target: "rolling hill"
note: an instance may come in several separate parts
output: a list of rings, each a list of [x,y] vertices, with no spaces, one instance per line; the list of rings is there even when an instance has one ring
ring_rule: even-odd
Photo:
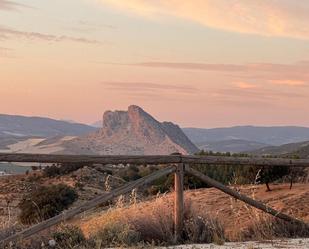
[[[259,150],[265,147],[269,148],[291,143],[297,143],[309,140],[309,128],[292,126],[265,127],[249,126],[237,126],[233,127],[207,129],[197,128],[182,128],[187,137],[201,149],[206,150],[211,150],[217,152],[230,152],[235,153]]]
[[[261,155],[290,156],[295,156],[301,158],[309,158],[309,141],[304,141],[306,142],[295,143],[291,143],[279,146],[270,146],[249,152],[251,154],[257,155]]]
[[[24,116],[12,115],[0,114],[0,137],[49,137],[62,135],[71,136],[76,136],[91,132],[95,130],[96,128],[83,124],[69,122],[40,117],[28,117]]]
[[[232,140],[214,141],[196,143],[196,144],[199,148],[200,149],[205,151],[222,152],[240,153],[240,152],[257,150],[265,147],[270,145],[253,141],[244,140],[238,139],[230,139]]]

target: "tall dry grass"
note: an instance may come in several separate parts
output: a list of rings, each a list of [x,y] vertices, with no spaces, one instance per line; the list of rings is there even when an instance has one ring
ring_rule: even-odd
[[[136,205],[136,191],[131,194],[130,206],[128,209],[125,203],[123,203],[124,199],[120,197],[117,202],[117,207],[109,210],[98,219],[93,220],[91,225],[83,228],[91,239],[98,241],[101,246],[129,246],[142,244],[153,245],[172,245],[176,244],[174,232],[173,217],[174,204],[172,200],[163,196],[157,197],[155,201],[149,204],[143,204]],[[223,227],[216,219],[208,217],[199,217],[190,205],[190,200],[185,200],[184,226],[183,239],[182,243],[209,243],[214,242],[221,245],[225,240],[225,236]]]
[[[236,220],[235,226],[234,230],[229,237],[230,240],[235,241],[243,241],[254,240],[258,241],[263,240],[269,240],[283,238],[309,238],[309,225],[302,225],[284,221],[280,219],[265,213],[241,201],[241,205],[235,205],[240,202],[230,196],[230,207],[232,211],[239,219]],[[258,179],[259,172],[256,177],[255,182],[251,187],[248,196],[253,199],[256,199],[257,188],[255,187],[260,183]],[[243,214],[241,211],[241,209],[245,210],[249,216],[249,223],[241,229],[236,228],[242,226],[240,219]],[[236,177],[234,183],[235,185],[234,190],[241,191],[241,185],[237,185],[237,179]],[[286,210],[286,212],[291,213],[290,215],[294,216],[292,210]]]

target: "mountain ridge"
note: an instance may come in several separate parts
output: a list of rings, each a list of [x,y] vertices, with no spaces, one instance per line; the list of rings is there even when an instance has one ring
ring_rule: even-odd
[[[27,137],[31,136],[36,137],[46,137],[62,135],[70,135],[72,136],[84,134],[95,130],[96,128],[83,124],[77,123],[72,123],[55,119],[42,117],[31,117],[16,115],[0,114],[0,137],[9,137],[7,136],[23,137],[23,136]]]
[[[247,153],[260,156],[269,156],[267,155],[276,156],[293,156],[301,158],[308,158],[309,156],[309,141],[302,141],[304,142],[295,143],[291,143],[278,146],[270,146],[266,147],[256,150],[247,152]]]
[[[259,143],[271,145],[281,145],[289,143],[298,142],[309,140],[309,127],[293,126],[234,126],[232,127],[212,128],[208,129],[198,128],[183,128],[184,132],[192,142],[196,144],[200,144],[218,141],[231,140],[235,139],[240,140],[254,141]]]

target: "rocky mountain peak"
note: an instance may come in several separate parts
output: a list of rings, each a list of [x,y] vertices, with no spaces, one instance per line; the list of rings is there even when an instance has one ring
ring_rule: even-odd
[[[80,139],[79,137],[77,145],[82,144],[92,152],[102,154],[141,154],[170,154],[175,152],[179,152],[183,154],[190,154],[195,152],[199,149],[189,140],[178,126],[172,123],[168,122],[161,123],[141,108],[135,105],[129,106],[127,111],[106,111],[103,116],[103,125],[100,130]]]
[[[130,105],[128,108],[128,112],[131,113],[145,113],[145,111],[140,107],[136,105]]]

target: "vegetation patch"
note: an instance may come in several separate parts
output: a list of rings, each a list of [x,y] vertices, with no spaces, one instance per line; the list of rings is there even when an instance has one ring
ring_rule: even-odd
[[[173,245],[179,243],[213,243],[222,244],[226,240],[224,230],[221,224],[215,219],[208,217],[201,217],[195,214],[188,202],[186,202],[185,209],[185,213],[184,230],[182,235],[183,241],[176,242],[175,238],[173,220],[173,205],[172,201],[164,199],[158,199],[154,208],[144,213],[141,208],[133,205],[129,208],[119,208],[111,210],[93,224],[94,231],[90,231],[90,237],[102,246],[98,248],[117,246],[159,245]]]
[[[50,178],[63,175],[66,175],[79,169],[83,167],[85,165],[81,163],[64,163],[59,165],[53,164],[55,165],[45,167],[43,171],[44,175],[45,176]]]
[[[60,213],[65,209],[71,205],[78,197],[76,191],[72,188],[68,186],[63,184],[47,186],[41,186],[35,190],[24,196],[19,205],[21,212],[19,216],[20,221],[24,224],[31,224],[39,222],[45,220],[54,216]]]
[[[268,240],[276,238],[309,238],[309,225],[303,225],[285,221],[278,218],[272,217],[268,215],[262,214],[255,219],[254,219],[251,225],[243,232],[242,237],[243,240]]]
[[[77,246],[82,246],[80,245],[86,244],[86,239],[83,234],[80,228],[70,225],[61,225],[53,234],[53,238],[56,243],[56,248],[77,248]]]

